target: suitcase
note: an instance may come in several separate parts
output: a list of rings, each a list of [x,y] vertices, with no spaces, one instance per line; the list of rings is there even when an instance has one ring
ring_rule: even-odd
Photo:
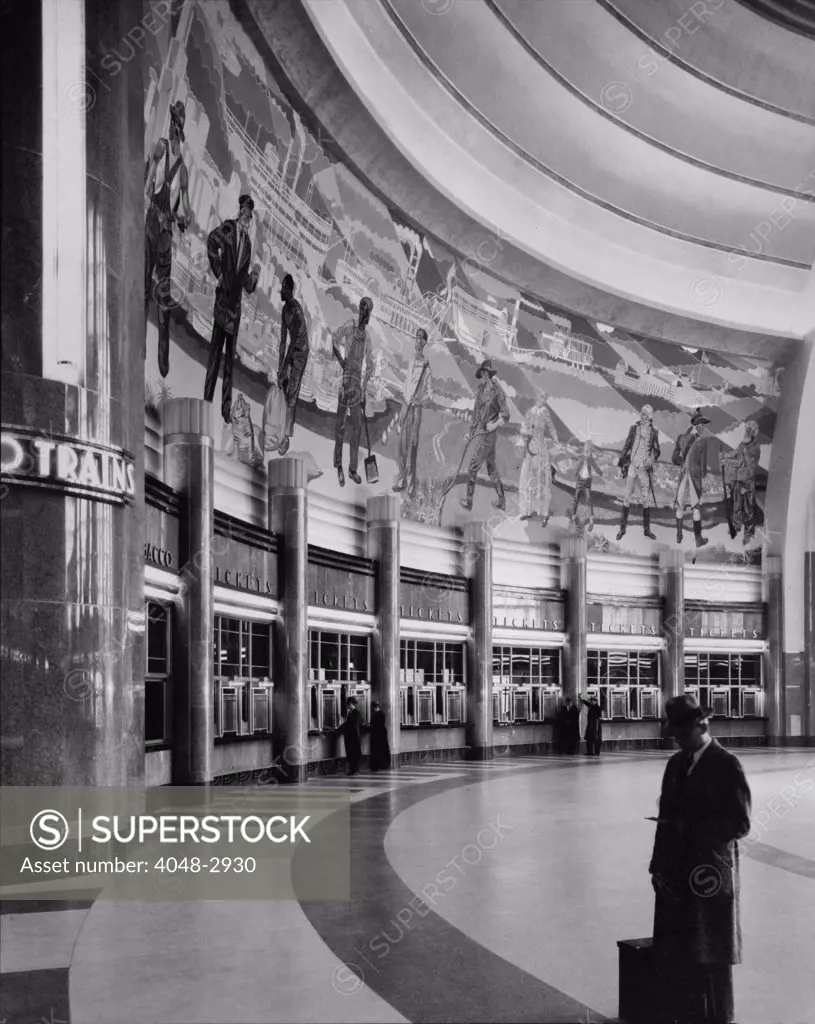
[[[367,416],[363,408],[363,415],[365,419],[365,425],[368,454],[364,461],[366,480],[367,484],[374,484],[378,482],[379,478],[379,472],[376,457],[372,455],[371,448],[368,425]]]
[[[670,993],[659,972],[653,949],[653,938],[618,941],[619,957],[619,1017],[622,1024],[672,1024],[673,1015],[664,1005]]]

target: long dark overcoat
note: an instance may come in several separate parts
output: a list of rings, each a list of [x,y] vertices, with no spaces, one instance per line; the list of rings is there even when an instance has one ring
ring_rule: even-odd
[[[717,965],[741,963],[742,945],[739,912],[739,854],[737,841],[750,831],[750,790],[739,760],[713,739],[688,776],[686,755],[680,750],[669,760],[664,774],[659,809],[659,817],[650,872],[659,874],[666,881],[669,893],[657,888],[654,927],[654,947],[656,955],[681,963]]]

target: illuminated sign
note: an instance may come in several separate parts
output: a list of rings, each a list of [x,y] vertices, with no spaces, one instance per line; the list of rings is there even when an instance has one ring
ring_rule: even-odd
[[[135,495],[134,461],[132,455],[121,449],[93,442],[81,441],[66,435],[48,434],[32,429],[13,427],[1,431],[2,457],[1,475],[5,481],[24,486],[35,486],[59,490],[72,495],[119,504],[132,503]]]

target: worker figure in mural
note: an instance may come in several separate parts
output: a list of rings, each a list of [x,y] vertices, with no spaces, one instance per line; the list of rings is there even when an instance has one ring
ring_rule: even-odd
[[[484,360],[475,375],[480,382],[473,409],[471,423],[466,440],[467,444],[474,440],[474,446],[468,470],[467,496],[459,501],[464,509],[472,509],[476,481],[480,467],[486,463],[487,472],[497,492],[497,497],[492,506],[503,511],[506,507],[504,491],[495,461],[497,436],[497,431],[502,422],[507,423],[510,417],[507,400],[502,388],[495,379],[496,373],[490,360]]]
[[[392,490],[399,493],[407,488],[408,496],[412,498],[416,494],[417,481],[416,477],[418,448],[423,409],[433,403],[433,396],[430,365],[423,353],[429,337],[423,328],[418,328],[416,335],[414,356],[408,371],[403,392],[405,401],[397,428],[400,436],[399,453],[400,464],[398,481]]]
[[[680,467],[679,479],[674,503],[676,520],[677,543],[683,543],[683,519],[685,507],[689,506],[692,510],[693,526],[696,547],[701,548],[707,544],[708,540],[702,536],[701,507],[704,479],[707,473],[707,444],[711,435],[705,426],[711,422],[698,411],[692,415],[689,429],[677,438],[672,459],[673,463]]]
[[[345,481],[342,460],[346,429],[346,421],[350,419],[349,448],[349,475],[353,482],[360,484],[361,478],[357,471],[360,438],[368,386],[374,368],[371,339],[367,328],[373,308],[372,298],[364,297],[360,303],[357,323],[350,321],[335,332],[332,341],[333,354],[342,367],[342,379],[339,393],[335,427],[334,466],[337,470],[339,486],[344,487]]]
[[[294,299],[294,282],[291,274],[286,274],[283,279],[281,289],[282,309],[278,379],[278,386],[283,392],[286,404],[286,417],[283,440],[279,444],[278,451],[280,455],[285,455],[289,448],[291,438],[293,434],[296,409],[303,377],[309,357],[309,339],[304,312],[299,302]]]
[[[527,520],[537,516],[544,527],[549,520],[552,494],[553,471],[551,449],[550,445],[559,443],[548,404],[548,393],[545,388],[539,388],[534,406],[527,414],[521,426],[520,440],[525,446],[519,481],[519,495],[520,519]]]
[[[602,478],[602,471],[596,460],[594,447],[590,440],[586,440],[583,444],[576,469],[575,491],[571,517],[571,522],[581,530],[585,528],[591,533],[594,528],[594,516],[592,490],[594,474]],[[577,514],[582,511],[582,515]]]
[[[755,478],[760,456],[759,427],[755,421],[750,420],[745,423],[745,437],[733,453],[721,455],[725,502],[731,539],[735,538],[739,531],[743,529],[743,545],[747,545],[754,536],[757,510]]]
[[[158,359],[161,376],[166,377],[169,372],[169,349],[170,313],[173,302],[171,295],[171,284],[173,223],[183,234],[190,220],[190,210],[188,192],[188,172],[181,153],[181,144],[184,140],[185,106],[179,101],[170,106],[170,123],[168,138],[159,139],[147,164],[144,195],[150,200],[145,223],[145,319],[153,292],[154,274],[156,281],[155,293],[158,316]]]
[[[250,195],[242,195],[239,200],[239,213],[236,219],[228,219],[208,235],[207,253],[211,269],[218,282],[213,317],[214,323],[205,383],[204,399],[210,403],[213,399],[220,366],[221,354],[225,346],[222,388],[222,417],[227,424],[231,421],[232,376],[237,337],[240,324],[242,293],[252,294],[256,288],[260,270],[259,264],[250,270],[251,246],[249,231],[253,217],[254,203]]]
[[[657,538],[650,530],[650,519],[651,509],[656,506],[653,484],[653,469],[661,454],[657,430],[653,424],[653,408],[646,404],[642,408],[639,420],[629,430],[618,464],[619,470],[625,484],[620,522],[616,540],[620,541],[626,532],[630,505],[632,500],[642,505],[643,525],[644,535],[653,541]]]

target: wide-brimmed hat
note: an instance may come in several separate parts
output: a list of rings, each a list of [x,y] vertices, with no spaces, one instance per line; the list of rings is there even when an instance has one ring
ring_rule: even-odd
[[[254,202],[252,198],[249,194],[244,194],[239,197],[239,209],[241,209],[245,206],[248,206],[250,210],[254,211]]]
[[[476,372],[476,377],[477,379],[481,378],[484,373],[488,373],[492,377],[496,376],[496,372],[493,368],[491,361],[488,359],[483,361]]]
[[[664,736],[671,736],[680,730],[701,721],[707,717],[706,713],[693,695],[684,694],[667,700],[665,707],[666,719],[662,731]]]
[[[691,420],[691,426],[710,424],[710,420],[698,411],[692,415]]]

